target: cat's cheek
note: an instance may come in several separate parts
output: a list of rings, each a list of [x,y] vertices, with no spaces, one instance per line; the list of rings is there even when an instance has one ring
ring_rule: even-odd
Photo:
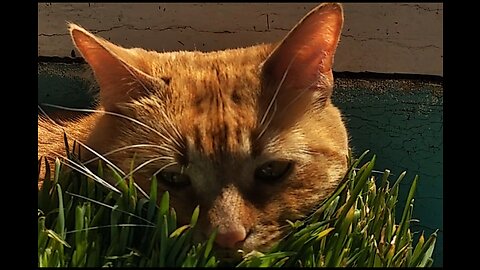
[[[197,206],[194,199],[185,200],[185,198],[196,198],[192,191],[187,191],[169,190],[170,200],[170,206],[175,210],[177,218],[178,224],[184,225],[185,224],[189,224],[191,220],[192,215],[194,211]],[[203,209],[200,208],[200,214],[199,223],[202,219]],[[167,190],[164,188],[162,188],[162,193]],[[160,197],[159,202],[160,204]]]
[[[157,204],[160,205],[160,204],[165,192],[169,191],[169,202],[170,206],[175,210],[178,223],[183,225],[189,223],[193,212],[196,206],[193,202],[193,200],[185,200],[185,198],[196,198],[192,191],[188,190],[177,190],[167,187],[161,183],[161,180],[156,180],[158,181],[157,188]],[[152,186],[151,175],[142,173],[136,173],[135,176],[135,181],[138,186],[147,194],[151,194],[151,184]]]

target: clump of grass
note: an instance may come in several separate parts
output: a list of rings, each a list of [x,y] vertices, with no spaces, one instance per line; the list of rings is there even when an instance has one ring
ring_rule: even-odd
[[[58,159],[55,164],[55,175],[53,179],[46,179],[38,193],[38,266],[57,267],[80,267],[103,266],[121,267],[130,266],[134,267],[175,266],[193,267],[198,266],[214,266],[218,263],[211,251],[215,234],[205,243],[192,243],[192,231],[196,224],[199,214],[198,206],[193,212],[190,223],[181,226],[177,224],[175,210],[169,207],[169,192],[162,194],[159,206],[157,203],[157,180],[153,177],[150,199],[139,197],[132,178],[124,180],[115,172],[114,177],[119,181],[117,186],[121,194],[112,191],[92,180],[71,171],[63,170]],[[103,167],[99,164],[99,174],[102,178]]]
[[[54,176],[50,177],[47,162],[47,177],[38,193],[38,266],[74,267],[93,266],[132,267],[159,267],[163,266],[184,267],[214,267],[223,262],[216,257],[212,249],[215,233],[205,242],[196,242],[191,238],[201,209],[196,208],[189,224],[177,224],[175,210],[169,206],[169,193],[157,194],[157,181],[154,177],[148,198],[139,196],[132,177],[124,179],[107,164],[108,172],[100,162],[97,174],[102,178],[105,173],[112,173],[117,182],[118,193],[81,174],[67,169],[57,159]],[[403,172],[392,185],[389,180],[390,173],[387,169],[378,180],[372,173],[375,157],[357,169],[366,152],[358,159],[353,161],[344,180],[334,193],[306,220],[289,221],[292,230],[267,253],[253,252],[245,255],[241,261],[229,265],[243,267],[288,267],[292,266],[309,267],[325,267],[340,266],[357,267],[376,266],[399,267],[416,267],[431,266],[436,237],[436,231],[426,239],[423,232],[415,244],[410,224],[414,201],[413,197],[418,179],[413,180],[400,223],[395,222],[395,208],[398,197],[399,183],[405,177]],[[161,196],[159,205],[157,197]]]
[[[399,223],[395,223],[395,208],[398,198],[399,184],[405,176],[404,171],[391,186],[389,179],[390,173],[387,169],[378,181],[371,173],[375,163],[375,156],[358,170],[356,169],[366,152],[353,163],[343,182],[331,196],[321,204],[319,208],[309,217],[302,221],[289,222],[293,230],[267,254],[255,252],[246,257],[238,266],[259,267],[273,266],[322,267],[420,267],[431,266],[433,262],[432,256],[437,235],[435,231],[426,241],[423,232],[415,246],[413,240],[413,234],[410,230],[415,191],[418,177],[413,180],[401,219]]]

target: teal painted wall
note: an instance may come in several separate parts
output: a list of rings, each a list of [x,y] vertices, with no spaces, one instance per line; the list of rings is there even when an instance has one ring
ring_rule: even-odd
[[[350,135],[354,154],[359,155],[368,150],[373,154],[377,155],[377,161],[374,169],[379,171],[390,170],[393,175],[392,179],[396,179],[403,171],[407,172],[400,190],[400,202],[397,208],[397,220],[400,220],[406,195],[415,175],[419,175],[419,181],[416,192],[413,217],[420,221],[413,226],[414,230],[420,232],[424,229],[426,235],[431,234],[435,229],[439,229],[439,235],[434,253],[434,266],[443,266],[443,87],[437,84],[416,82],[401,80],[352,80],[338,79],[333,101],[343,112]]]
[[[354,154],[358,155],[369,149],[371,154],[378,155],[375,170],[382,171],[389,168],[393,175],[392,179],[404,171],[408,171],[400,191],[400,201],[397,213],[401,212],[408,188],[415,175],[419,175],[419,182],[415,199],[414,218],[420,220],[413,227],[416,232],[424,231],[428,235],[436,229],[440,229],[434,256],[434,266],[443,266],[443,88],[442,84],[404,80],[353,79],[337,78],[333,101],[343,112],[351,138],[351,144]],[[93,102],[91,89],[95,89],[95,85],[91,78],[85,65],[75,64],[63,64],[39,63],[38,74],[38,103],[48,103],[65,106],[80,107],[88,106]]]

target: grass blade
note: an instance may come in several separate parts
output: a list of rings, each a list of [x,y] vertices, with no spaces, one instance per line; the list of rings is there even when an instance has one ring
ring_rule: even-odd
[[[413,205],[413,199],[416,188],[417,187],[418,175],[414,178],[407,197],[406,203],[398,229],[397,234],[397,239],[399,239],[399,244],[397,244],[395,252],[398,252],[399,248],[401,248],[404,246],[400,244],[404,242],[405,242],[405,235],[410,223],[410,216],[412,211]]]

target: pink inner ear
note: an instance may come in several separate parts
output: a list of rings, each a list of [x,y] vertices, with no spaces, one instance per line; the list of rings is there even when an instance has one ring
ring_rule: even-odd
[[[148,76],[126,61],[133,62],[135,59],[128,50],[112,44],[105,40],[96,37],[84,30],[73,28],[71,34],[75,44],[83,56],[94,72],[97,81],[100,87],[100,102],[106,110],[117,111],[117,104],[126,102],[140,95],[145,91],[144,86],[141,80],[148,81]]]
[[[282,78],[293,58],[294,60],[289,70],[285,85],[297,88],[304,88],[315,83],[319,78],[319,74],[329,72],[332,68],[334,54],[339,40],[343,22],[343,13],[340,5],[334,4],[324,4],[313,10],[294,28],[272,54],[265,64],[265,72],[271,76],[273,80],[278,81]]]
[[[343,13],[340,4],[323,4],[306,15],[278,46],[264,63],[262,73],[263,87],[259,101],[260,113],[260,125],[268,119],[268,115],[272,115],[270,126],[274,126],[280,129],[294,124],[307,110],[323,106],[330,98],[333,85],[332,66],[334,54],[339,40],[343,22]]]

